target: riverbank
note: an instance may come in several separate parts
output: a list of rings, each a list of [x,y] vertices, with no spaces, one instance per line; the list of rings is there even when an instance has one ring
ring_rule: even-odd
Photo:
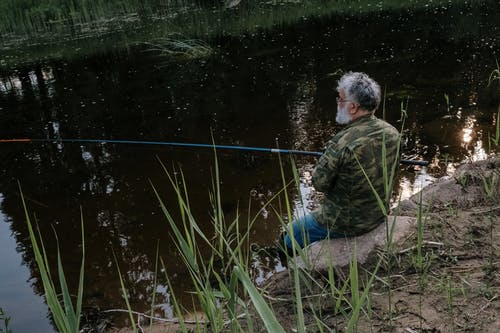
[[[419,217],[419,203],[422,202],[423,221],[421,255],[416,254],[419,250],[417,230],[410,232],[406,240],[394,248],[391,255],[385,254],[356,327],[358,332],[473,332],[496,333],[500,325],[499,311],[500,307],[500,249],[498,245],[500,214],[500,156],[483,161],[464,164],[457,168],[453,176],[441,179],[400,204],[400,215]],[[318,326],[343,333],[350,317],[348,301],[354,298],[353,291],[342,300],[329,293],[328,281],[320,275],[314,273],[314,283],[304,283],[302,275],[301,282],[304,325],[307,331],[317,330]],[[293,271],[289,269],[275,274],[259,287],[285,331],[290,332],[297,329],[297,306]],[[181,329],[174,323],[155,324],[151,332],[177,332]],[[375,267],[375,260],[359,266],[360,277],[369,278]],[[250,313],[255,332],[267,331],[257,313]],[[109,329],[108,332],[127,333],[129,329]],[[343,281],[339,278],[337,288],[342,289]],[[360,281],[361,292],[366,285]],[[242,326],[246,325],[246,319],[241,319]],[[190,324],[192,329],[196,329],[196,324]]]
[[[500,325],[498,311],[500,307],[499,248],[497,240],[500,235],[498,225],[500,214],[500,157],[461,165],[451,177],[441,179],[400,204],[400,215],[417,217],[421,194],[423,206],[423,271],[419,272],[417,265],[417,230],[412,231],[403,243],[395,249],[389,261],[392,265],[381,264],[376,281],[370,290],[369,310],[361,317],[357,327],[359,332],[497,332]],[[342,331],[347,322],[343,315],[331,316],[335,299],[321,299],[325,312],[324,322]],[[280,298],[290,292],[283,274],[268,292],[275,298]],[[285,310],[291,306],[283,301],[274,303],[273,307],[277,313],[284,313],[281,323],[294,322],[294,314]],[[374,265],[373,261],[364,266],[370,272]],[[310,317],[309,323],[314,325],[314,318]]]

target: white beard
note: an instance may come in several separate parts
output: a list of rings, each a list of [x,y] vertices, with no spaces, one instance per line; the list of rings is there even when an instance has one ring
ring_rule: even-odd
[[[349,114],[348,109],[344,107],[337,106],[337,112],[335,120],[338,124],[344,125],[349,123],[350,121],[351,123],[351,118]],[[343,103],[341,104],[346,104],[344,103]]]

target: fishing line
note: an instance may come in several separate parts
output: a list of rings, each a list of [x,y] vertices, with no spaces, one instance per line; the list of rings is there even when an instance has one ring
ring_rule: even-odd
[[[271,148],[253,147],[244,146],[222,145],[191,143],[172,142],[150,141],[126,140],[87,139],[35,139],[23,138],[21,139],[0,139],[0,143],[8,143],[21,142],[25,143],[30,142],[51,142],[56,143],[60,142],[83,143],[101,143],[124,144],[147,145],[157,145],[175,147],[205,148],[220,149],[233,150],[274,153],[283,154],[297,155],[320,156],[324,154],[320,152]],[[402,159],[399,163],[406,165],[414,165],[425,166],[429,164],[429,161],[410,160]]]

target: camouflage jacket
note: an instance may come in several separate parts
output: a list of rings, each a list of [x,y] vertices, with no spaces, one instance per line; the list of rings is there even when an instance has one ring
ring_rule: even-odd
[[[312,175],[312,181],[315,189],[325,194],[325,198],[320,207],[311,213],[320,224],[327,226],[332,231],[345,234],[351,236],[363,234],[373,229],[386,219],[373,189],[377,192],[384,206],[388,208],[391,195],[386,193],[384,175],[383,160],[382,156],[384,143],[388,178],[389,178],[394,164],[399,162],[399,149],[400,139],[399,132],[391,125],[371,115],[357,119],[348,125],[331,139],[326,150],[319,160]],[[392,187],[388,190],[392,193]],[[398,164],[394,170],[398,169]]]

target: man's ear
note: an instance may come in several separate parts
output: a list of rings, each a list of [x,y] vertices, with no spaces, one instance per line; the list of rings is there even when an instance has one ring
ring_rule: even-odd
[[[352,103],[352,102],[350,103],[349,112],[352,116],[353,115],[359,110],[359,105],[356,103]]]

